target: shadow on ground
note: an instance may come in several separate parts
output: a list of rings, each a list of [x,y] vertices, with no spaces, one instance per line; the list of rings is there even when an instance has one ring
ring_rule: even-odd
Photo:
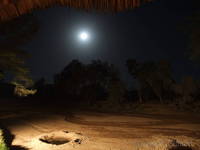
[[[12,143],[15,137],[15,135],[14,135],[6,128],[1,125],[0,124],[0,129],[4,130],[3,131],[3,136],[7,145],[10,149],[11,150],[28,150],[28,148],[18,145],[12,145]]]
[[[10,150],[27,150],[29,149],[21,146],[14,145],[16,146],[11,146]]]

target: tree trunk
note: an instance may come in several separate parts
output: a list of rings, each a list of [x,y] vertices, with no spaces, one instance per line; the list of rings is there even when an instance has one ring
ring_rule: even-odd
[[[160,103],[163,103],[162,95],[162,91],[159,92],[159,89],[153,86],[154,85],[150,82],[149,84],[151,87],[156,96],[159,98]]]

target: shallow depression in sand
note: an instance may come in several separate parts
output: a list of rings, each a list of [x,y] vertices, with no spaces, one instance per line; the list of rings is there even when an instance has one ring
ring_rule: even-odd
[[[51,137],[45,136],[39,139],[39,140],[43,142],[48,144],[61,145],[67,143],[71,141],[71,139],[62,137]]]
[[[82,144],[81,143],[82,140],[78,137],[76,136],[80,136],[79,135],[75,133],[72,133],[64,131],[62,132],[56,132],[44,135],[39,138],[39,142],[40,141],[47,144],[58,145],[62,145],[70,142],[74,142],[78,144]]]

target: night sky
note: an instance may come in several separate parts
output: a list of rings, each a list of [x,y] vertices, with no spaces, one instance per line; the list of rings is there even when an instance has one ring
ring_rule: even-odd
[[[140,8],[130,11],[115,14],[109,13],[86,12],[79,10],[62,7],[56,7],[48,9],[36,11],[33,13],[39,18],[40,27],[39,31],[35,36],[33,40],[28,43],[25,47],[32,56],[28,63],[31,69],[31,74],[35,80],[44,77],[50,81],[52,81],[54,74],[59,72],[73,59],[78,59],[83,62],[87,63],[95,59],[100,59],[115,64],[120,69],[122,78],[128,85],[132,85],[132,79],[129,75],[125,63],[128,58],[133,58],[139,61],[153,60],[158,61],[162,59],[168,60],[172,65],[175,79],[179,79],[186,75],[191,75],[196,78],[200,77],[199,66],[188,60],[185,54],[186,53],[188,44],[187,37],[180,29],[186,18],[193,13],[195,9],[192,1],[183,3],[180,5],[177,3],[171,5],[170,1],[159,0],[160,1],[145,5]],[[76,39],[76,35],[79,30],[88,30],[92,37],[88,43],[82,43]]]

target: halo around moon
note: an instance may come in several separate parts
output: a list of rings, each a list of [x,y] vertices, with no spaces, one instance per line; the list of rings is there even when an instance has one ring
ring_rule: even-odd
[[[78,35],[80,40],[84,42],[89,40],[89,33],[85,31],[83,31],[78,34],[80,35]]]

